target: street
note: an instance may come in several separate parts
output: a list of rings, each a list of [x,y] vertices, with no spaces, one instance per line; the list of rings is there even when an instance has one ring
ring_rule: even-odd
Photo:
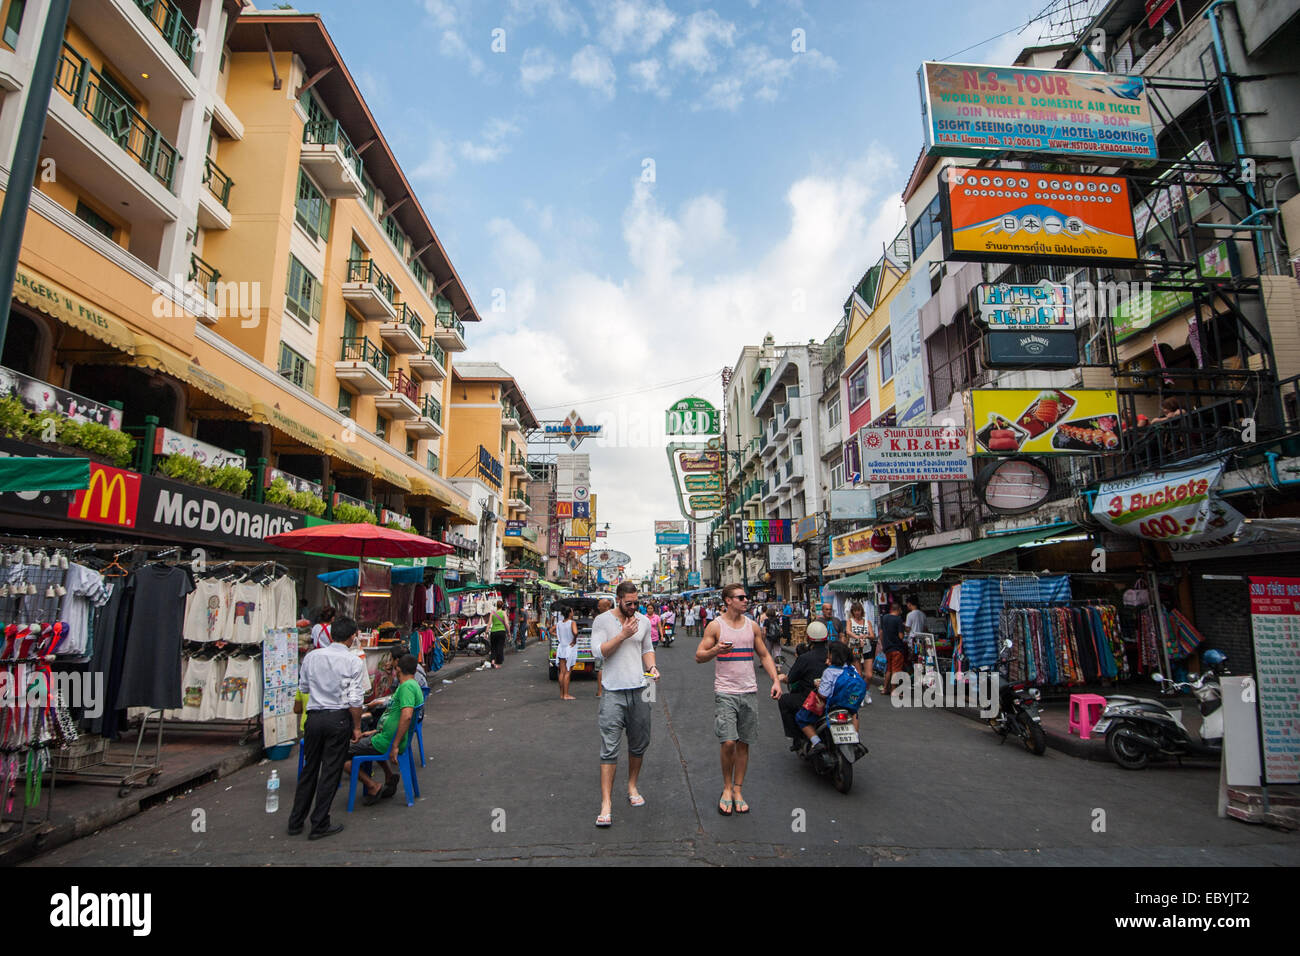
[[[560,702],[556,684],[546,679],[545,647],[534,645],[497,672],[476,672],[445,686],[435,679],[424,730],[429,765],[420,771],[421,797],[411,809],[398,797],[347,815],[344,788],[334,802],[333,820],[347,825],[341,834],[315,843],[285,834],[297,759],[259,764],[42,856],[29,864],[113,866],[271,864],[351,865],[372,864],[424,865],[481,861],[595,864],[735,864],[1223,866],[1300,864],[1300,836],[1215,817],[1217,773],[1211,769],[1168,766],[1135,773],[1051,751],[1037,758],[1012,742],[1002,747],[987,726],[951,713],[893,708],[876,692],[874,705],[863,708],[863,735],[871,753],[856,766],[853,792],[842,796],[788,752],[774,703],[761,701],[760,743],[754,748],[744,792],[752,813],[724,818],[715,810],[721,782],[712,713],[713,666],[694,663],[694,639],[682,639],[657,655],[662,676],[654,709],[653,739],[639,784],[648,804],[634,810],[625,801],[625,760],[616,779],[613,828],[599,831],[594,681],[574,678],[575,702]],[[265,782],[273,766],[284,776],[279,813],[264,813]],[[770,684],[759,674],[760,696]]]

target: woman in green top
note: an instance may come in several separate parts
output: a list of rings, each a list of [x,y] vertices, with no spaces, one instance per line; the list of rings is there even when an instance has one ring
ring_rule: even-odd
[[[492,665],[494,669],[499,669],[503,665],[505,644],[509,628],[509,618],[502,601],[497,601],[494,609],[491,613],[489,627],[490,636]]]

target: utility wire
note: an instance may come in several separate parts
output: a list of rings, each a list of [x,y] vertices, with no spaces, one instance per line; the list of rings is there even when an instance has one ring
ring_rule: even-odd
[[[1020,26],[1014,27],[943,57],[944,60],[951,60],[957,56],[1015,32],[1022,32],[1035,23],[1049,16],[1056,4],[1054,2],[1049,4],[1043,10]]]

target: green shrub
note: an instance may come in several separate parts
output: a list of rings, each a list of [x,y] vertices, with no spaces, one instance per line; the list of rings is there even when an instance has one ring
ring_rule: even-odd
[[[362,523],[377,524],[378,520],[376,515],[368,509],[360,506],[344,502],[336,506],[334,510],[334,520],[341,523]]]
[[[285,479],[277,476],[264,491],[264,501],[269,504],[282,505],[289,505],[293,492]]]
[[[237,497],[242,497],[251,481],[252,475],[249,470],[235,465],[227,465],[209,470],[209,485],[215,489],[228,493]]]
[[[322,498],[309,491],[304,490],[292,493],[289,498],[289,506],[294,509],[305,512],[317,517],[323,515],[326,509],[326,503]]]
[[[224,492],[239,497],[243,496],[252,478],[251,472],[234,465],[228,465],[217,468],[206,466],[188,456],[176,454],[160,458],[157,466],[160,473],[167,477]]]
[[[27,437],[32,431],[34,423],[34,418],[19,399],[12,396],[6,396],[0,399],[0,429],[6,437],[20,439]]]

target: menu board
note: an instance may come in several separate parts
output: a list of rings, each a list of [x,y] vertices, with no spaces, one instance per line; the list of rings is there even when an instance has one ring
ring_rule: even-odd
[[[1265,768],[1264,781],[1268,784],[1300,784],[1300,578],[1253,577],[1249,579],[1253,634]]]
[[[293,742],[298,739],[299,716],[293,713],[293,705],[299,682],[298,639],[296,629],[267,630],[263,643],[263,706],[262,711],[264,743],[267,747]]]

